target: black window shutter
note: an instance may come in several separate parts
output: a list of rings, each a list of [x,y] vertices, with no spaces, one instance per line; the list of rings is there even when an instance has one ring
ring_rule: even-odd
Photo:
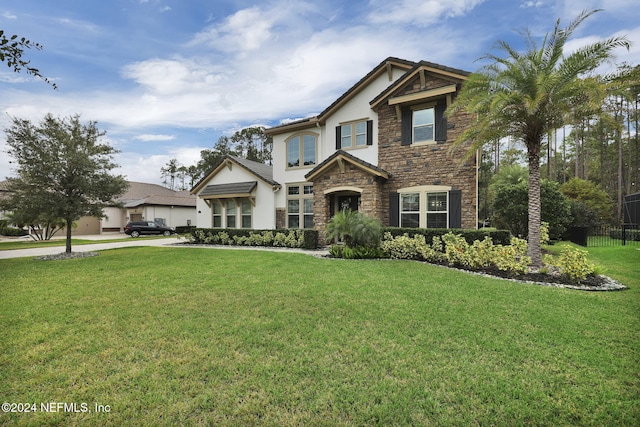
[[[373,120],[368,120],[366,123],[366,133],[367,131],[366,138],[366,145],[373,145]]]
[[[412,110],[408,109],[402,109],[401,134],[402,134],[401,145],[405,146],[407,145],[411,145],[412,141]]]
[[[449,190],[449,228],[462,228],[462,224],[461,205],[462,202],[461,197],[461,190]]]
[[[389,226],[394,227],[399,227],[399,194],[395,192],[391,192],[389,195]]]
[[[336,145],[335,143],[336,150],[340,150],[341,148],[341,126],[336,126]]]
[[[445,114],[446,107],[446,103],[440,101],[435,108],[435,126],[436,130],[435,139],[438,142],[445,142],[447,139],[447,120]]]

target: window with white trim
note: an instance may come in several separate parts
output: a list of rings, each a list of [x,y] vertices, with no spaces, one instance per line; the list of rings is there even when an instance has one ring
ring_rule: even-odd
[[[434,142],[435,138],[435,110],[432,106],[428,108],[413,110],[412,131],[412,143]]]
[[[448,192],[432,192],[430,193],[426,193],[427,200],[426,207],[426,228],[448,228]]]
[[[399,227],[414,228],[449,228],[450,220],[450,187],[444,186],[418,186],[401,189],[399,191],[399,208],[396,214],[399,214],[398,223]]]
[[[226,228],[236,228],[236,204],[235,200],[228,200],[226,203]]]
[[[212,224],[213,228],[236,228],[239,226],[244,229],[252,228],[253,202],[247,198],[243,198],[235,199],[231,198],[229,199],[216,199],[211,201],[212,217]]]
[[[310,133],[304,133],[302,134],[298,134],[290,138],[286,141],[287,149],[287,168],[293,168],[314,166],[317,162],[317,135]]]
[[[287,186],[287,228],[313,228],[313,185],[309,184],[291,184]]]
[[[340,148],[347,149],[357,147],[363,147],[367,145],[367,121],[365,120],[343,124],[340,127]]]
[[[251,201],[247,200],[243,200],[241,203],[241,228],[248,229],[252,228],[252,205]]]
[[[213,228],[222,228],[222,204],[218,201],[213,201],[212,204],[213,224]]]
[[[400,201],[400,226],[407,228],[419,228],[420,224],[420,193],[408,193],[404,194],[401,194]]]

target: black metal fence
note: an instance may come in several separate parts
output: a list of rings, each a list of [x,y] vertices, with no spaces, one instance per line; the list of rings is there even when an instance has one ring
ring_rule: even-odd
[[[606,226],[584,227],[572,227],[569,231],[569,237],[572,242],[579,245],[587,247],[619,246],[624,245],[640,245],[640,228],[639,224],[624,224],[620,226]]]

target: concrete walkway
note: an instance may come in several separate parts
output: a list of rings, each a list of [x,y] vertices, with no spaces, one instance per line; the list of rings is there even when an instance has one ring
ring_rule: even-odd
[[[165,246],[172,245],[177,243],[184,242],[184,239],[174,238],[150,239],[135,239],[127,236],[117,242],[101,243],[77,245],[72,246],[72,252],[88,252],[126,247],[147,246]],[[26,257],[34,257],[58,254],[65,251],[65,247],[63,242],[62,246],[22,249],[0,251],[0,259],[4,259]],[[100,239],[95,236],[76,236],[79,238],[99,241]],[[110,239],[114,239],[114,235],[104,235],[101,240]]]

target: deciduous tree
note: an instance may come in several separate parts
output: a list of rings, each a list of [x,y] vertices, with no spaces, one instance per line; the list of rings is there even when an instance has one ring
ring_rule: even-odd
[[[25,119],[13,118],[11,126],[4,130],[7,136],[8,154],[15,160],[17,177],[8,180],[8,188],[10,195],[2,204],[4,209],[18,213],[23,212],[27,207],[32,210],[30,217],[39,214],[47,218],[62,218],[66,225],[66,252],[71,253],[71,231],[73,222],[84,216],[104,217],[103,209],[108,206],[118,206],[116,198],[126,190],[128,183],[122,175],[114,176],[109,172],[118,166],[113,161],[113,155],[118,151],[100,140],[106,133],[97,128],[97,122],[82,123],[78,115],[67,118],[56,118],[49,114],[37,126]]]

